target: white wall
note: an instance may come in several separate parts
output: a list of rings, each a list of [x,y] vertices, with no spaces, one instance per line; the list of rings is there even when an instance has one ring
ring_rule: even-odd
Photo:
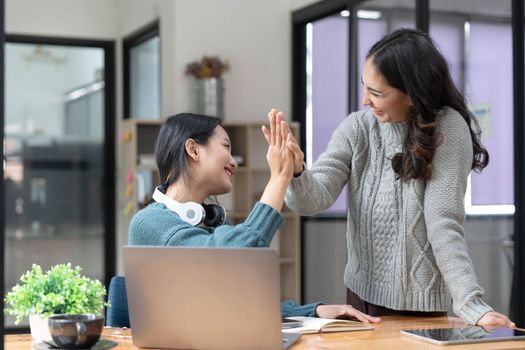
[[[115,3],[111,0],[6,0],[5,7],[6,30],[7,34],[26,34],[30,35],[84,38],[113,39],[115,31]]]
[[[321,1],[319,0],[289,0],[289,8],[291,12],[295,11],[313,4]]]
[[[236,120],[264,120],[268,110],[274,106],[289,112],[290,105],[290,16],[287,2],[280,0],[263,1],[253,0],[180,0],[176,1],[175,12],[174,44],[176,48],[174,63],[175,67],[173,79],[176,83],[174,98],[175,112],[190,110],[193,106],[193,78],[184,75],[185,66],[188,62],[199,59],[204,55],[217,55],[229,61],[231,68],[224,76],[226,90],[225,95],[225,119]]]

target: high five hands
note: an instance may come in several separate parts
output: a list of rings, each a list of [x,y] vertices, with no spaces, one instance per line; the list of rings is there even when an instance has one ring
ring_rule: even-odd
[[[260,202],[264,203],[274,208],[275,210],[280,211],[282,208],[287,187],[291,181],[294,169],[294,155],[290,149],[289,144],[293,143],[293,138],[288,127],[282,118],[277,118],[273,113],[270,122],[270,130],[263,126],[263,132],[269,145],[266,157],[270,170],[270,179],[261,197]]]
[[[293,172],[294,176],[298,175],[304,170],[303,163],[304,159],[304,155],[284,118],[284,112],[273,109],[268,113],[268,117],[270,124],[270,129],[274,125],[279,125],[285,128],[288,135],[287,140],[287,144],[288,149],[292,152],[293,156]],[[271,145],[272,139],[272,131],[266,127],[262,125],[262,131],[269,145]]]
[[[285,122],[281,119],[280,119],[274,117],[270,118],[270,130],[263,126],[263,132],[269,145],[266,158],[270,168],[271,173],[271,177],[282,178],[289,182],[292,176],[293,170],[293,155],[289,149],[288,144],[292,142],[291,139],[292,136],[290,131]]]

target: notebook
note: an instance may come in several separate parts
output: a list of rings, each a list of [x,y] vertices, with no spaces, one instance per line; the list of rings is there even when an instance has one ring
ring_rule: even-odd
[[[192,349],[259,349],[263,350],[282,349],[296,341],[300,335],[292,334],[281,335],[279,266],[276,252],[268,248],[225,248],[149,247],[125,246],[123,255],[130,320],[134,344],[138,347]]]
[[[306,334],[313,333],[336,332],[351,331],[370,330],[374,330],[374,327],[358,321],[339,319],[331,319],[311,317],[288,317],[287,319],[299,321],[303,324],[299,327],[283,329],[284,333],[292,332]]]

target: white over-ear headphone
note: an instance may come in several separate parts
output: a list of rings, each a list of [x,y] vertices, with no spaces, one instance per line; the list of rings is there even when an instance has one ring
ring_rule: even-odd
[[[215,227],[223,224],[226,219],[226,211],[223,207],[216,205],[208,205],[204,204],[202,205],[195,202],[191,202],[180,203],[167,196],[157,187],[154,192],[152,197],[154,201],[165,204],[164,205],[169,209],[178,214],[183,221],[195,226],[204,222],[207,226]]]

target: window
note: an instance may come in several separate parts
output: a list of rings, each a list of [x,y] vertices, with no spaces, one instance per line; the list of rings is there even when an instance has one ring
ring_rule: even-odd
[[[512,35],[510,5],[510,0],[499,1],[497,6],[488,3],[481,5],[475,0],[450,1],[446,0],[431,0],[429,30],[430,34],[449,63],[452,75],[458,88],[465,93],[468,105],[472,113],[477,116],[482,131],[481,140],[490,155],[489,165],[480,173],[471,172],[465,198],[465,209],[467,216],[465,222],[465,235],[471,257],[479,282],[486,292],[485,300],[494,308],[504,313],[509,313],[509,292],[513,274],[512,237],[514,221],[514,122],[512,66]]]
[[[360,77],[366,54],[371,45],[389,32],[401,27],[414,27],[415,23],[414,1],[400,2],[393,7],[391,1],[366,1],[355,8],[357,23],[356,30],[357,34],[356,45],[358,66],[357,73],[350,81],[353,72],[349,71],[350,64],[351,37],[349,20],[351,16],[351,10],[342,10],[306,24],[306,110],[302,112],[306,114],[305,122],[306,144],[305,152],[307,165],[311,166],[319,156],[326,148],[333,132],[348,114],[361,108],[362,87],[360,83]],[[332,206],[322,214],[335,215],[347,214],[347,191],[346,186]],[[351,106],[351,95],[356,95],[357,106]]]
[[[161,115],[160,87],[160,45],[159,22],[157,21],[124,39],[123,48],[124,46],[124,118],[141,119],[160,119]]]
[[[488,215],[501,214],[508,215],[514,213],[514,179],[513,174],[514,162],[513,141],[512,66],[512,35],[510,19],[510,12],[504,12],[510,9],[510,1],[502,1],[499,7],[479,6],[476,1],[463,1],[456,4],[441,0],[431,2],[431,10],[430,33],[449,62],[452,74],[457,86],[466,94],[470,110],[478,119],[482,133],[482,142],[489,152],[490,158],[489,166],[480,173],[471,173],[465,201],[467,215]],[[487,42],[490,42],[490,49],[487,49]]]
[[[308,167],[310,167],[320,154],[325,150],[334,130],[348,114],[349,107],[348,98],[348,34],[348,19],[343,15],[337,14],[307,24],[307,87],[306,128],[306,142],[307,148],[305,154]],[[325,213],[346,213],[347,203],[346,187],[335,202]]]

